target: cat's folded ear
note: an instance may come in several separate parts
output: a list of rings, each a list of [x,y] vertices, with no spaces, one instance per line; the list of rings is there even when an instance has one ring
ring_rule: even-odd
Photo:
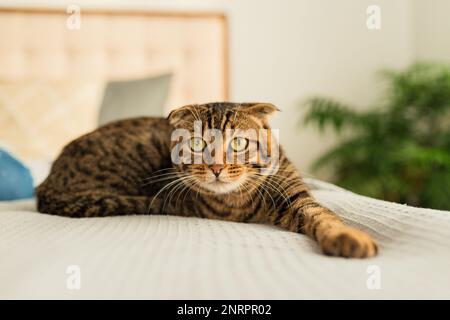
[[[260,118],[264,118],[278,111],[280,111],[276,106],[270,103],[249,103],[243,110],[243,111]]]
[[[198,114],[198,110],[199,106],[197,105],[187,105],[182,107],[172,110],[169,114],[167,118],[168,119],[170,124],[176,127],[179,127],[186,123],[191,124],[196,118]]]

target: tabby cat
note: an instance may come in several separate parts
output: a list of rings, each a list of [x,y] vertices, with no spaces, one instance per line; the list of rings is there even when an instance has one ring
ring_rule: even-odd
[[[213,128],[223,133],[250,129],[270,131],[267,117],[278,109],[270,103],[248,103],[242,104],[223,102],[199,105],[188,105],[172,111],[167,119],[143,117],[113,122],[79,138],[67,145],[54,163],[48,177],[36,190],[38,211],[45,213],[70,217],[93,217],[138,214],[158,214],[191,216],[242,222],[271,224],[295,232],[304,233],[316,240],[325,254],[337,256],[362,258],[377,255],[377,246],[370,236],[363,232],[345,225],[333,212],[316,202],[294,167],[279,147],[278,166],[272,174],[263,174],[261,170],[274,165],[255,161],[250,162],[250,152],[264,143],[240,137],[232,138],[222,153],[246,154],[243,162],[215,161],[222,158],[219,149],[215,150],[213,162],[173,162],[175,146],[186,145],[190,147],[191,156],[203,152],[207,144],[202,135],[183,141],[171,138],[176,129],[193,133],[195,124],[200,124],[203,133]]]

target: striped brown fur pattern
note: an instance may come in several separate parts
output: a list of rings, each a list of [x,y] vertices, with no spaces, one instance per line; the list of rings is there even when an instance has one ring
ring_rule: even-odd
[[[193,130],[193,121],[201,121],[203,129],[215,128],[224,132],[228,129],[270,129],[266,117],[277,110],[274,105],[263,103],[252,103],[240,104],[223,102],[200,105],[190,105],[175,110],[166,118],[137,118],[113,122],[75,140],[66,146],[54,163],[48,177],[36,190],[38,208],[39,212],[70,217],[94,217],[135,214],[157,214],[191,216],[240,222],[262,223],[275,225],[293,232],[304,233],[317,241],[325,254],[337,256],[362,258],[377,255],[377,246],[370,236],[363,232],[345,225],[340,218],[315,200],[297,171],[280,148],[278,172],[272,175],[262,175],[258,163],[225,164],[173,164],[170,154],[175,142],[170,139],[174,129]]]

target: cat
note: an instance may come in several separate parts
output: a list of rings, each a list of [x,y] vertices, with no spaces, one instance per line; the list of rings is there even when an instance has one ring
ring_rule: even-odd
[[[270,145],[271,138],[264,140],[267,144],[237,136],[231,140],[225,151],[215,150],[213,161],[174,161],[174,155],[179,156],[186,148],[189,152],[180,159],[193,159],[204,151],[208,144],[201,135],[187,139],[172,139],[175,132],[193,133],[196,124],[206,133],[210,128],[220,133],[257,130],[271,132],[268,122],[269,115],[279,110],[274,105],[267,103],[241,103],[220,102],[196,105],[189,105],[173,110],[167,118],[142,117],[118,121],[108,124],[69,143],[55,161],[47,178],[36,190],[38,212],[73,217],[94,217],[139,214],[154,214],[177,215],[274,225],[296,233],[304,233],[317,241],[323,252],[327,255],[362,258],[375,256],[378,250],[375,242],[368,234],[344,224],[338,216],[315,200],[292,163],[286,157],[282,148],[278,146],[277,159],[265,164],[262,160],[251,161],[250,153],[256,151],[262,145]],[[243,162],[219,161],[226,154],[231,154],[235,161],[238,154],[245,155]],[[273,172],[262,173],[263,169],[274,168]],[[261,148],[269,155],[269,148]]]

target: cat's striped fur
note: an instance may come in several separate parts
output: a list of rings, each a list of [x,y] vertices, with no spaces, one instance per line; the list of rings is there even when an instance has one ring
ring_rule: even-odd
[[[377,246],[368,234],[347,226],[332,212],[315,201],[296,170],[280,148],[280,166],[276,175],[261,175],[257,164],[223,164],[217,176],[212,171],[212,165],[202,164],[187,164],[173,165],[170,153],[175,142],[170,141],[171,134],[176,127],[192,130],[194,120],[201,121],[204,129],[215,128],[223,131],[228,128],[250,129],[269,128],[267,116],[277,109],[271,104],[254,104],[210,103],[212,104],[186,106],[172,112],[167,119],[159,118],[138,118],[114,122],[79,138],[68,145],[54,163],[49,176],[37,189],[38,208],[40,212],[71,217],[90,217],[135,214],[162,214],[192,216],[233,221],[273,224],[294,232],[302,232],[315,239],[325,254],[348,257],[369,257],[377,254]],[[225,189],[235,185],[232,190]],[[218,191],[223,187],[226,192]]]

